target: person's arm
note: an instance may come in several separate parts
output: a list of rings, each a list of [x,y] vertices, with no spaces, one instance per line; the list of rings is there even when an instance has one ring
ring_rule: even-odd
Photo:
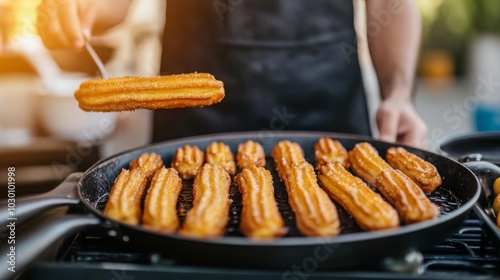
[[[131,0],[42,0],[38,9],[37,26],[40,35],[45,45],[50,48],[79,48],[83,47],[84,42],[90,38],[92,33],[98,33],[106,30],[123,21],[127,13]]]
[[[427,131],[426,125],[417,114],[412,102],[412,93],[417,60],[419,51],[421,34],[421,20],[414,0],[366,0],[367,14],[367,31],[369,47],[374,67],[377,73],[382,101],[378,110],[376,118],[381,140],[392,142],[398,141],[413,146],[419,147],[423,146]]]

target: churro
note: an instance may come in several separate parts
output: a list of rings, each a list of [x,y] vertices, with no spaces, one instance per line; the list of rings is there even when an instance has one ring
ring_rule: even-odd
[[[303,161],[302,163],[289,167],[289,170],[284,181],[287,189],[289,203],[296,216],[297,227],[302,234],[309,236],[334,236],[341,232],[339,228],[340,224],[337,211],[335,206],[326,193],[319,187],[313,165]]]
[[[380,157],[377,150],[370,144],[366,142],[362,142],[355,145],[355,146],[348,154],[351,167],[357,175],[368,183],[374,185],[377,177],[380,173],[386,169],[391,167],[385,160]]]
[[[233,154],[230,149],[227,145],[221,142],[212,142],[206,149],[205,158],[205,162],[215,165],[218,165],[224,168],[229,175],[234,175],[236,171],[236,167]]]
[[[129,170],[123,169],[116,179],[111,191],[106,205],[104,210],[104,214],[109,217],[128,224],[135,225],[139,224],[141,215],[141,203],[142,197],[147,186],[147,178],[142,172],[136,169],[134,170]]]
[[[148,189],[144,205],[143,224],[147,227],[165,232],[175,232],[179,226],[179,222],[176,209],[178,197],[182,187],[182,180],[179,176],[177,171],[173,168],[167,168],[163,167],[157,171],[152,179],[149,189]]]
[[[176,151],[175,155],[172,161],[172,167],[175,168],[183,179],[188,179],[193,178],[196,174],[199,168],[203,165],[204,161],[204,153],[196,146],[185,145],[184,147],[179,147]]]
[[[386,157],[387,162],[394,168],[401,171],[412,180],[425,192],[431,192],[433,191],[442,184],[442,179],[435,166],[401,147],[392,147],[387,150]]]
[[[422,190],[408,177],[401,171],[390,168],[385,170],[377,176],[375,185],[382,194],[397,210],[402,220],[407,224],[419,222],[426,220],[432,219],[438,216],[439,210],[436,205],[432,203]]]
[[[249,140],[244,143],[240,143],[238,146],[237,157],[236,155],[237,163],[238,167],[242,169],[247,168],[253,165],[261,167],[264,167],[266,163],[265,157],[265,153],[263,147],[257,142]]]
[[[322,186],[329,196],[343,207],[355,220],[361,229],[370,231],[394,228],[399,227],[399,219],[396,210],[390,205],[378,194],[372,190],[359,178],[354,176],[349,172],[339,163],[330,163],[321,167],[318,178]]]
[[[223,83],[215,79],[213,75],[206,73],[190,73],[174,75],[149,77],[123,77],[104,79],[96,79],[83,82],[75,93],[75,98],[78,100],[80,108],[85,111],[97,111],[104,112],[119,111],[141,109],[171,109],[176,108],[208,106],[219,102],[225,97]]]
[[[242,210],[240,226],[242,232],[245,236],[257,239],[262,239],[279,237],[285,234],[286,230],[284,226],[284,222],[277,207],[277,203],[274,197],[274,191],[272,177],[270,172],[264,168],[253,165],[242,170],[235,178],[239,189],[242,194]]]
[[[316,160],[316,169],[320,169],[324,165],[331,163],[339,163],[346,168],[350,167],[349,166],[348,154],[347,151],[339,141],[332,139],[328,137],[323,137],[318,141],[314,147],[314,152]]]
[[[228,173],[220,166],[206,163],[199,170],[195,178],[193,186],[193,193],[194,197],[193,206],[188,212],[180,233],[184,235],[203,237],[215,237],[222,236],[225,232],[228,219],[229,209],[230,204],[229,197],[229,188],[231,183],[231,179]]]
[[[163,166],[163,162],[161,156],[157,155],[159,154],[154,153],[148,154],[146,153],[144,154],[130,162],[130,170],[138,169],[140,171],[150,180],[159,169]]]
[[[272,154],[276,167],[279,176],[282,181],[284,180],[288,172],[290,167],[294,166],[306,161],[304,155],[303,151],[299,144],[287,140],[283,140],[278,143],[272,150]]]

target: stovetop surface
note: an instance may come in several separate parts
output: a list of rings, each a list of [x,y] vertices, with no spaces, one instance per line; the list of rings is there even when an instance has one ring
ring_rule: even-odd
[[[155,279],[290,279],[296,280],[333,278],[338,279],[479,279],[500,278],[500,254],[490,243],[482,228],[482,223],[472,212],[459,229],[445,241],[422,252],[412,252],[406,256],[407,260],[392,260],[388,266],[373,268],[365,268],[361,265],[359,269],[346,271],[335,271],[315,270],[313,266],[310,270],[297,270],[292,267],[288,270],[267,270],[227,267],[212,267],[194,266],[163,257],[157,254],[126,245],[106,236],[104,232],[97,230],[79,233],[67,239],[58,251],[57,256],[54,260],[45,261],[35,265],[25,273],[21,279],[93,279],[120,280]]]

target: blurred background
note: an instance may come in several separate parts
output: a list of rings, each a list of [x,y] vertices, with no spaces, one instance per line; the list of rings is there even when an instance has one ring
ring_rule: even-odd
[[[121,151],[150,143],[151,137],[151,112],[143,111],[115,114],[83,113],[72,96],[81,81],[97,77],[95,65],[85,51],[48,51],[40,41],[34,24],[38,0],[0,0],[0,171],[11,165],[17,168],[18,192],[42,192],[53,187],[71,172],[84,170],[99,159]],[[417,110],[429,127],[428,149],[433,150],[445,139],[461,134],[482,131],[500,130],[500,0],[417,0],[423,23],[423,35],[417,76],[415,99]],[[112,76],[135,75],[158,75],[161,50],[161,40],[166,4],[166,0],[135,0],[125,22],[106,33],[91,40]],[[356,23],[359,44],[358,48],[371,114],[374,115],[378,102],[378,86],[368,52],[367,41],[367,30],[364,0],[353,0],[356,8]],[[0,183],[6,180],[4,172],[0,172]]]

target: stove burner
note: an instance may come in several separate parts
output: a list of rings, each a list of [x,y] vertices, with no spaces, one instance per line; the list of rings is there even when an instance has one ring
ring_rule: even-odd
[[[284,271],[218,267],[208,267],[194,266],[166,258],[159,254],[144,251],[129,244],[124,244],[108,236],[107,231],[101,229],[79,233],[71,239],[67,239],[59,251],[57,259],[37,264],[24,275],[28,279],[70,279],[75,280],[79,277],[87,279],[149,279],[194,278],[215,279],[276,278],[287,279]],[[398,279],[440,278],[468,279],[475,277],[500,276],[500,255],[491,245],[484,233],[482,227],[482,223],[472,212],[469,217],[457,231],[452,236],[442,243],[422,252],[414,251],[409,252],[399,259],[385,259],[381,267],[361,268],[354,271],[316,271],[307,276],[314,276],[331,278],[338,277],[346,279],[392,279],[396,275]]]

